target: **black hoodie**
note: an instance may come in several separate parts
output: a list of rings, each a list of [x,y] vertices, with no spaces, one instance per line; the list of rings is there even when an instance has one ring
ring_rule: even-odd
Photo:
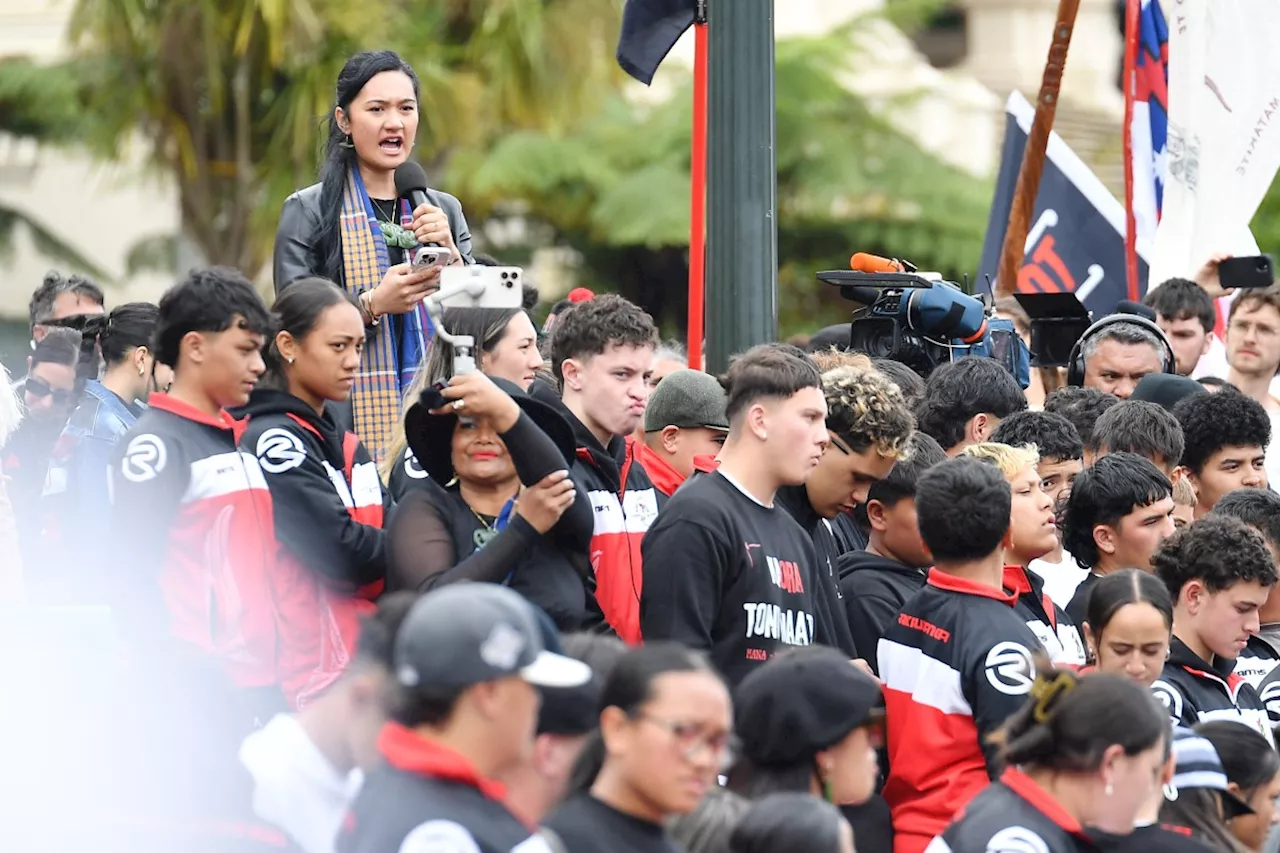
[[[865,551],[856,551],[840,555],[836,565],[849,627],[856,645],[874,669],[877,665],[877,648],[880,639],[899,614],[904,603],[925,585],[929,569],[911,567],[889,558]]]
[[[806,530],[813,542],[817,561],[815,573],[818,621],[827,623],[822,632],[842,651],[851,657],[875,657],[874,645],[869,650],[856,644],[849,625],[836,571],[840,549],[832,530],[812,506],[804,485],[779,488],[776,501]]]
[[[272,496],[277,540],[303,564],[329,580],[338,590],[350,591],[385,579],[387,564],[385,536],[381,526],[358,522],[354,515],[367,508],[386,508],[386,499],[374,464],[366,449],[342,429],[327,412],[322,415],[290,393],[271,389],[255,389],[247,405],[235,413],[237,417],[249,416],[249,423],[239,443],[242,449],[257,456]]]

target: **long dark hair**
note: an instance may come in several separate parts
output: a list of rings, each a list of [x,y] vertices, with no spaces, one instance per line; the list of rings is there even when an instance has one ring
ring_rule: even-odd
[[[661,675],[676,672],[715,672],[703,655],[675,642],[653,642],[631,650],[620,657],[610,670],[604,684],[599,704],[599,711],[615,706],[633,718],[652,697],[654,681]],[[571,773],[568,790],[571,794],[589,792],[603,766],[605,758],[605,746],[599,728],[592,732]]]
[[[300,341],[314,329],[322,314],[332,306],[342,303],[353,304],[349,295],[332,282],[323,278],[309,277],[292,282],[277,299],[273,308],[277,330],[288,331],[294,339]],[[288,382],[284,369],[284,361],[278,349],[275,334],[267,339],[263,351],[263,357],[266,369],[259,386],[288,391]]]
[[[324,146],[320,180],[322,187],[320,200],[321,228],[315,245],[324,277],[337,282],[343,281],[340,216],[348,171],[356,164],[356,152],[347,140],[332,109],[328,117],[328,133]],[[400,71],[411,79],[416,97],[421,93],[419,79],[410,65],[392,50],[362,51],[349,58],[337,78],[334,106],[347,112],[351,103],[373,76],[384,72]]]
[[[1159,821],[1190,830],[1191,837],[1203,843],[1218,853],[1250,853],[1235,837],[1222,816],[1221,796],[1217,790],[1205,788],[1179,789],[1176,801],[1165,799],[1160,808]]]
[[[442,318],[445,328],[454,335],[467,335],[472,337],[481,355],[491,353],[504,336],[512,319],[521,313],[521,309],[473,307],[454,307],[445,310]],[[427,375],[427,383],[446,382],[453,376],[453,347],[437,338],[433,338],[423,368]]]
[[[1229,782],[1239,785],[1244,799],[1250,798],[1254,792],[1270,783],[1280,771],[1280,755],[1268,745],[1265,737],[1248,726],[1231,721],[1221,720],[1197,724],[1194,731],[1211,743],[1218,754]]]
[[[119,366],[138,346],[151,348],[158,317],[158,306],[147,302],[132,302],[120,305],[107,314],[91,318],[85,324],[84,335],[87,340],[95,340],[107,367]]]

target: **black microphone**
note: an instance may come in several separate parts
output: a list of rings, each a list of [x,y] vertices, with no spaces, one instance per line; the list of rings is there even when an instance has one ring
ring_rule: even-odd
[[[396,168],[394,175],[395,188],[398,196],[408,200],[412,210],[416,210],[419,206],[430,203],[426,192],[428,183],[424,169],[416,162],[407,160]],[[439,243],[431,243],[426,245],[438,247]]]

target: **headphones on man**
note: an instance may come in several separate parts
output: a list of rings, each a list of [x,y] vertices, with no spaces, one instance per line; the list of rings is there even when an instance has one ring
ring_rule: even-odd
[[[1129,323],[1148,330],[1155,334],[1164,349],[1163,373],[1176,373],[1176,356],[1168,339],[1162,329],[1153,321],[1136,314],[1117,313],[1106,316],[1090,325],[1073,346],[1068,359],[1067,385],[1077,387],[1084,386],[1085,372],[1084,345],[1092,338],[1098,335],[1110,326],[1122,323]]]

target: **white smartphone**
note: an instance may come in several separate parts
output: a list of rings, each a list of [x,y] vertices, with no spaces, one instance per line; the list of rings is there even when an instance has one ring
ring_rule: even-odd
[[[519,308],[523,305],[522,269],[517,267],[498,267],[478,265],[450,266],[441,269],[440,292],[449,294],[440,300],[440,304],[445,307]]]
[[[423,247],[416,250],[412,259],[412,266],[415,271],[432,267],[443,267],[449,263],[452,258],[451,250],[439,247]]]

